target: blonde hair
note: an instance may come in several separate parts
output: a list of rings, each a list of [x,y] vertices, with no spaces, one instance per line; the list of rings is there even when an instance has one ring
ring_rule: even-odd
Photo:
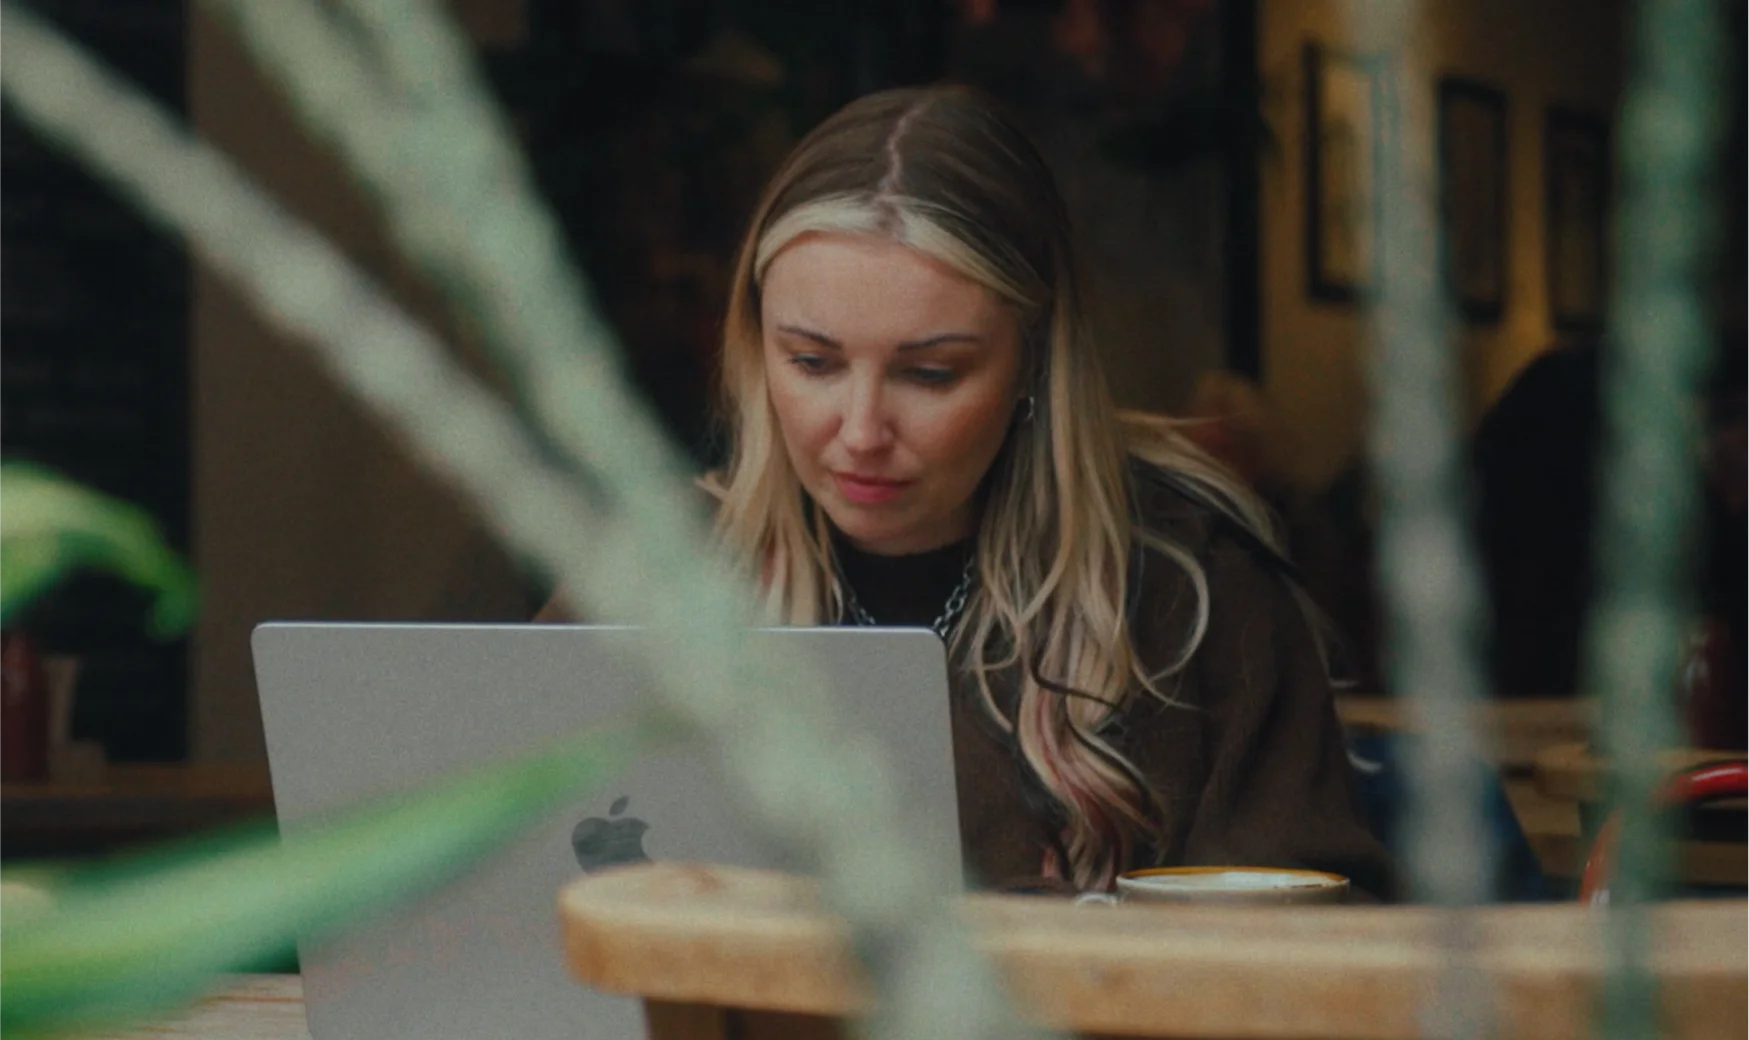
[[[1013,737],[1027,766],[1060,810],[1061,833],[1043,868],[1084,888],[1107,887],[1143,844],[1164,849],[1164,805],[1137,770],[1101,732],[1138,694],[1166,699],[1160,681],[1189,662],[1208,623],[1208,589],[1203,569],[1188,549],[1135,524],[1130,456],[1171,472],[1203,499],[1275,544],[1262,504],[1162,418],[1116,412],[1084,322],[1067,215],[1047,166],[1027,137],[980,94],[960,87],[886,91],[856,101],[813,130],[775,172],[737,257],[725,327],[722,379],[731,456],[712,484],[720,498],[717,534],[758,579],[773,619],[803,626],[838,619],[846,607],[824,514],[809,507],[780,437],[764,376],[759,294],[765,267],[783,247],[805,232],[837,232],[888,237],[929,255],[988,288],[1016,308],[1022,327],[1022,394],[1035,397],[1032,420],[1016,425],[985,481],[985,502],[977,538],[978,585],[951,643],[952,659],[974,674],[985,709]],[[1196,589],[1197,610],[1166,668],[1150,674],[1132,644],[1124,609],[1132,550],[1139,543],[1177,562]],[[1010,668],[1020,677],[1012,716],[998,705],[993,681]]]

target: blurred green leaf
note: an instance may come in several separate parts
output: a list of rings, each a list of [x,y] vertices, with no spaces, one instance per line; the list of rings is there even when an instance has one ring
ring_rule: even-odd
[[[453,879],[535,821],[620,768],[657,733],[641,724],[598,730],[545,751],[479,770],[411,795],[389,800],[299,828],[280,840],[269,823],[196,840],[110,865],[56,872],[7,870],[0,924],[0,1035],[16,1040],[124,1024],[195,999],[217,974],[257,969],[290,953],[298,936],[326,936]]]
[[[185,630],[193,621],[197,605],[197,586],[191,570],[163,543],[155,520],[141,508],[99,494],[32,463],[10,463],[0,466],[0,623],[7,623],[65,573],[81,565],[102,568],[154,593],[156,598],[148,626],[154,636],[165,638]]]

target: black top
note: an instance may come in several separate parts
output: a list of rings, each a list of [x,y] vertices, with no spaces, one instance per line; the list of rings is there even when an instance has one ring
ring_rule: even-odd
[[[866,612],[880,625],[930,627],[943,613],[951,595],[961,580],[975,542],[968,539],[922,553],[899,556],[878,555],[858,549],[834,528],[831,539],[842,579]],[[850,625],[855,620],[847,617],[843,622]]]

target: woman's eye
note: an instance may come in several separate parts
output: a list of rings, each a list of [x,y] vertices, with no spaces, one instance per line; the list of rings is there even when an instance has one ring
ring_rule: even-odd
[[[808,374],[822,374],[826,372],[828,367],[828,360],[823,356],[811,354],[794,354],[789,359],[789,363]]]
[[[952,382],[956,376],[955,371],[949,368],[933,367],[918,367],[907,370],[907,377],[918,384],[928,386],[941,386]]]

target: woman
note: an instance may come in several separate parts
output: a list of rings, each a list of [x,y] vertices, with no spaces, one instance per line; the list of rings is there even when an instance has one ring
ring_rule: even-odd
[[[722,358],[731,459],[705,483],[718,500],[716,534],[757,583],[773,619],[792,624],[930,624],[949,644],[955,681],[954,738],[968,871],[979,884],[1107,889],[1119,871],[1160,863],[1290,865],[1338,870],[1375,895],[1390,893],[1389,860],[1360,820],[1318,639],[1259,504],[1164,421],[1116,414],[1084,323],[1064,207],[1046,165],[1026,137],[978,93],[953,87],[885,92],[855,101],[804,138],[768,185],[737,259]]]

